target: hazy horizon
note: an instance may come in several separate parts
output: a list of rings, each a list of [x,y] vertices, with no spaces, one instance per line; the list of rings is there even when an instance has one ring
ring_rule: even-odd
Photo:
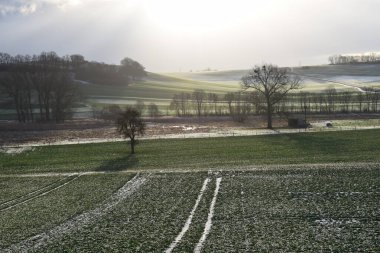
[[[0,26],[1,32],[0,51],[12,54],[37,54],[43,51],[54,51],[61,55],[80,53],[87,59],[118,64],[123,57],[130,57],[140,62],[148,71],[161,72],[195,71],[208,68],[222,70],[246,69],[263,62],[286,66],[328,64],[327,57],[333,54],[361,53],[380,50],[380,20],[377,13],[380,8],[380,1],[372,0],[319,0],[309,1],[301,0],[233,1],[199,0],[185,1],[165,0],[159,1],[145,0],[0,0]]]

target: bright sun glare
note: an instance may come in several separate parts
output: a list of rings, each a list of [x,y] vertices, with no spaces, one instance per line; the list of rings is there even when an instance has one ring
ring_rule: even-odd
[[[240,6],[233,1],[219,1],[215,0],[209,1],[195,0],[189,1],[167,0],[161,1],[145,1],[145,10],[149,18],[153,20],[161,29],[172,30],[185,29],[191,32],[202,32],[211,28],[214,30],[221,30],[236,25],[244,19],[244,10],[240,9]],[[245,7],[248,2],[245,2]]]

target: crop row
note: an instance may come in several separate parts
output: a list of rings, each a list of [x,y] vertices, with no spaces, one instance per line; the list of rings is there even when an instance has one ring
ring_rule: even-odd
[[[192,252],[203,234],[213,200],[216,200],[209,232],[203,244],[202,252],[282,252],[297,251],[376,252],[380,247],[379,241],[380,231],[379,217],[380,189],[379,166],[374,165],[357,167],[330,167],[314,169],[310,167],[251,171],[222,171],[215,174],[203,172],[193,173],[157,173],[140,175],[144,180],[144,184],[127,198],[120,202],[94,222],[88,223],[65,234],[57,240],[52,240],[35,251],[46,252],[164,252],[181,232],[192,210],[194,210],[191,223],[185,233],[172,252]],[[3,247],[47,230],[98,206],[100,202],[105,201],[132,176],[125,174],[110,174],[83,176],[55,192],[14,208],[13,212],[5,211],[5,216],[0,216],[0,232]],[[195,210],[194,207],[206,178],[210,179]],[[219,189],[215,184],[216,178],[222,179]]]
[[[38,190],[56,182],[63,179],[60,175],[55,177],[0,177],[0,206],[5,206],[9,202],[22,197],[30,193]]]
[[[58,242],[53,242],[45,248],[40,249],[44,251],[55,252],[69,251],[75,248],[75,252],[154,252],[163,252],[170,244],[181,230],[194,204],[203,182],[206,177],[206,173],[199,173],[159,174],[161,173],[149,176],[146,183],[130,198],[126,201],[120,204],[106,216],[98,222],[85,227],[76,232],[66,236]]]
[[[380,187],[379,168],[337,170],[299,170],[277,173],[276,171],[223,173],[224,183],[216,209],[213,230],[205,246],[205,252],[272,252],[307,251],[311,252],[320,251],[352,252],[377,251],[380,246],[379,242],[380,228],[379,219]]]
[[[68,219],[96,206],[100,202],[104,200],[133,176],[129,174],[122,176],[115,174],[107,174],[105,175],[83,175],[77,178],[66,185],[48,193],[34,198],[32,200],[2,211],[0,214],[0,251],[5,248],[13,244],[52,228]],[[45,178],[40,181],[34,178],[29,178],[35,183],[39,183],[39,187],[43,186],[45,183],[57,181],[56,176],[45,180]],[[14,188],[15,192],[21,192],[15,187],[29,187],[28,183],[23,184],[19,182]],[[7,179],[11,182],[13,181],[17,182],[18,179]],[[25,188],[22,194],[27,194]]]

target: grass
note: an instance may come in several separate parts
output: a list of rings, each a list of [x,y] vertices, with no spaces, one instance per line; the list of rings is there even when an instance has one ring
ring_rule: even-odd
[[[215,186],[215,178],[222,178],[219,194],[216,203],[210,233],[206,239],[202,252],[278,252],[282,251],[289,252],[378,252],[380,245],[378,235],[380,231],[378,225],[380,192],[379,166],[367,166],[310,170],[307,165],[295,170],[286,168],[260,171],[226,171],[210,173],[203,172],[142,174],[148,181],[126,201],[121,203],[107,215],[92,223],[68,234],[59,240],[52,241],[37,250],[41,252],[69,252],[75,249],[76,252],[163,252],[171,243],[181,230],[194,204],[206,176],[211,179],[188,230],[172,252],[192,252],[203,232]]]
[[[192,139],[175,139],[147,140],[141,141],[136,150],[137,154],[129,155],[129,145],[125,142],[52,146],[39,147],[18,155],[0,154],[0,174],[47,172],[109,171],[134,170],[158,170],[191,169],[226,168],[241,166],[250,166],[272,164],[300,164],[333,163],[368,162],[380,162],[380,130],[374,129],[370,130],[335,132],[307,133],[281,135]]]
[[[140,191],[133,195],[133,197],[119,206],[103,219],[77,232],[67,236],[57,243],[52,243],[45,248],[39,250],[45,252],[70,252],[73,248],[77,252],[163,252],[180,231],[194,203],[206,175],[206,173],[179,174],[172,173],[170,174],[156,174],[148,177],[148,181]]]
[[[31,192],[39,190],[41,188],[46,187],[62,179],[63,177],[58,176],[56,177],[8,177],[0,178],[0,208],[6,205],[6,203],[15,199],[18,199],[27,194]]]
[[[24,251],[48,252],[163,252],[180,232],[192,209],[205,179],[210,181],[196,210],[189,228],[173,252],[192,252],[202,235],[214,194],[216,178],[222,178],[215,206],[211,229],[201,252],[314,252],[318,251],[347,252],[378,252],[380,248],[379,236],[380,168],[380,130],[355,131],[314,133],[262,136],[195,139],[171,139],[141,141],[136,155],[128,155],[129,147],[124,143],[111,143],[68,145],[41,147],[16,155],[0,154],[0,250],[5,251],[9,246],[48,231],[98,207],[110,201],[115,192],[134,176],[131,171],[144,171],[137,178],[144,178],[144,183],[127,197],[83,225],[58,233],[35,249],[28,248],[34,241],[27,245]],[[71,172],[76,171],[95,171],[108,173],[63,176],[38,176],[18,177],[20,173],[51,172]],[[6,210],[1,208],[11,204],[1,205],[11,199],[18,205]],[[262,170],[248,170],[256,165],[271,165]],[[57,189],[49,191],[63,182],[71,182]],[[314,166],[321,163],[330,163],[324,166]],[[40,237],[34,237],[36,243]]]
[[[190,93],[197,89],[202,89],[208,92],[213,92],[222,95],[231,91],[237,91],[240,86],[235,84],[230,85],[204,81],[190,80],[162,75],[150,73],[145,81],[140,81],[136,83],[124,86],[113,86],[94,84],[81,86],[82,93],[90,99],[94,97],[100,97],[104,96],[120,98],[121,97],[125,97],[125,99],[134,100],[138,98],[155,100],[156,99],[165,99],[169,100],[168,105],[174,94],[178,94],[182,92]]]
[[[379,169],[369,167],[359,169],[355,168],[319,170],[293,170],[231,173],[225,172],[221,174],[224,180],[215,211],[214,224],[213,230],[204,247],[204,252],[327,252],[375,252],[379,250],[380,245],[378,237],[380,231],[378,221],[379,214],[378,204],[380,200],[380,180],[378,176]]]
[[[0,211],[0,249],[9,246],[10,244],[18,242],[33,235],[47,230],[59,224],[68,219],[81,213],[86,210],[94,208],[99,203],[104,200],[133,176],[132,174],[123,174],[123,176],[115,174],[109,174],[105,175],[83,175],[65,186],[34,199],[27,203],[19,205],[7,210]],[[24,187],[28,187],[29,183],[25,181],[25,184],[12,185],[16,194],[19,188]],[[32,179],[36,186],[42,187],[47,183],[42,180],[39,183],[36,179]],[[10,185],[18,179],[10,179],[6,182]],[[57,177],[51,177],[50,180],[57,180]]]
[[[341,126],[358,127],[368,127],[379,126],[380,124],[380,119],[364,119],[362,120],[334,120],[333,122],[334,126],[341,127]]]

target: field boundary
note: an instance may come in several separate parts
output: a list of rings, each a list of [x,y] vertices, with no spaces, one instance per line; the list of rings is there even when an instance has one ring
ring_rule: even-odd
[[[65,235],[69,234],[83,227],[92,223],[113,209],[117,205],[122,201],[128,198],[132,194],[138,190],[148,179],[149,175],[142,177],[138,174],[136,176],[124,184],[122,187],[106,200],[98,207],[92,210],[83,213],[73,218],[68,220],[61,224],[45,232],[36,235],[26,239],[18,243],[12,245],[6,249],[3,250],[3,252],[26,252],[36,250],[56,240],[61,238]]]
[[[376,129],[380,129],[380,126],[337,126],[330,128],[322,128],[318,127],[314,128],[295,128],[297,129],[290,128],[266,129],[244,129],[226,130],[218,132],[183,133],[146,136],[141,137],[140,140],[150,140],[173,139],[192,139],[215,138],[234,137],[255,136],[278,135],[296,134],[305,133],[337,132],[348,131],[362,131]],[[5,152],[9,149],[26,148],[52,146],[72,145],[81,144],[97,144],[104,143],[125,142],[126,140],[122,138],[88,138],[84,139],[69,140],[50,142],[32,142],[21,144],[14,144],[0,145],[0,151]]]
[[[337,162],[335,163],[315,163],[283,164],[272,164],[262,165],[263,164],[254,165],[256,164],[239,166],[240,165],[231,165],[217,166],[212,168],[208,167],[196,168],[183,168],[163,169],[159,168],[155,169],[147,168],[149,169],[131,169],[114,172],[111,173],[152,173],[157,174],[164,173],[190,173],[201,172],[238,171],[254,171],[277,170],[304,170],[327,169],[331,168],[335,169],[360,168],[370,166],[374,166],[380,168],[380,162]],[[68,173],[64,172],[60,173],[54,173],[50,172],[42,173],[13,174],[4,174],[0,175],[0,178],[25,177],[41,177],[60,176],[79,175],[83,176],[88,175],[94,175],[109,174],[109,171],[85,171],[83,172],[74,172]]]

